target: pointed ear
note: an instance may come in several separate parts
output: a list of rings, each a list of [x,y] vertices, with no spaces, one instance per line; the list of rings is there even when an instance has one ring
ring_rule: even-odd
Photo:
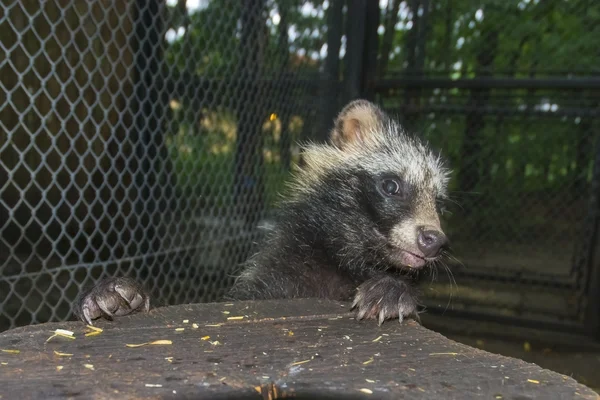
[[[350,144],[358,144],[368,142],[376,132],[378,127],[382,125],[386,116],[379,107],[369,101],[363,100],[355,100],[346,105],[335,120],[335,124],[330,136],[331,143],[340,148],[343,149]]]

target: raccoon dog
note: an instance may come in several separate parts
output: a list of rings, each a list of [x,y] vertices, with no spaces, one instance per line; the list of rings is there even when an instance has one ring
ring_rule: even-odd
[[[418,319],[416,290],[411,281],[417,271],[439,260],[448,241],[440,226],[439,207],[446,197],[449,173],[438,156],[423,142],[407,133],[377,106],[365,100],[357,100],[348,104],[337,117],[327,144],[310,144],[303,150],[304,165],[297,170],[279,207],[275,226],[259,252],[246,261],[227,298],[233,300],[280,299],[314,297],[352,302],[358,319],[376,319],[379,324],[388,319],[414,317]],[[75,305],[75,314],[88,323],[99,317],[111,317],[149,308],[148,296],[140,285],[127,278],[109,278],[81,295]]]

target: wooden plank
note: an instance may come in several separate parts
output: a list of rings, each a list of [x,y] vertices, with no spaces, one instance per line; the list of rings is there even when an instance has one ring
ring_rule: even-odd
[[[0,349],[19,352],[0,351],[0,395],[2,399],[45,398],[91,398],[95,399],[122,398],[277,398],[294,395],[298,398],[412,398],[571,399],[598,399],[598,394],[570,378],[519,360],[496,355],[454,342],[411,321],[400,324],[392,320],[380,327],[373,321],[356,322],[348,311],[349,304],[312,299],[297,300],[201,304],[164,307],[111,322],[98,320],[97,326],[105,329],[99,335],[85,337],[84,333],[89,330],[80,322],[50,323],[13,329],[0,334]],[[147,345],[131,349],[125,345],[162,340],[172,340],[171,345]],[[46,341],[59,328],[73,331],[75,339],[57,337]]]

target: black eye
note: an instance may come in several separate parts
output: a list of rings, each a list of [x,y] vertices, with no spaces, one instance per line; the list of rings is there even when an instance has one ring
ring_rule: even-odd
[[[381,183],[381,188],[384,193],[391,196],[396,196],[400,194],[400,184],[397,180],[393,179],[384,179]]]

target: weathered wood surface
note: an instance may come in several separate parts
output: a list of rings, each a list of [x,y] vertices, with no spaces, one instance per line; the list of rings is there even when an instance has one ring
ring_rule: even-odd
[[[373,321],[357,322],[348,311],[348,304],[315,300],[295,300],[171,306],[120,319],[114,322],[102,321],[96,324],[105,330],[96,336],[83,336],[89,330],[80,322],[52,323],[14,329],[0,334],[0,393],[3,399],[52,398],[94,399],[159,398],[164,399],[209,398],[213,399],[276,398],[293,395],[297,398],[356,398],[547,399],[598,399],[593,391],[570,378],[522,361],[492,354],[454,342],[411,321],[400,324],[393,320],[380,327]],[[75,331],[75,339],[57,337],[47,340],[57,328]],[[134,348],[125,346],[162,339],[172,340],[172,345],[150,345]]]

